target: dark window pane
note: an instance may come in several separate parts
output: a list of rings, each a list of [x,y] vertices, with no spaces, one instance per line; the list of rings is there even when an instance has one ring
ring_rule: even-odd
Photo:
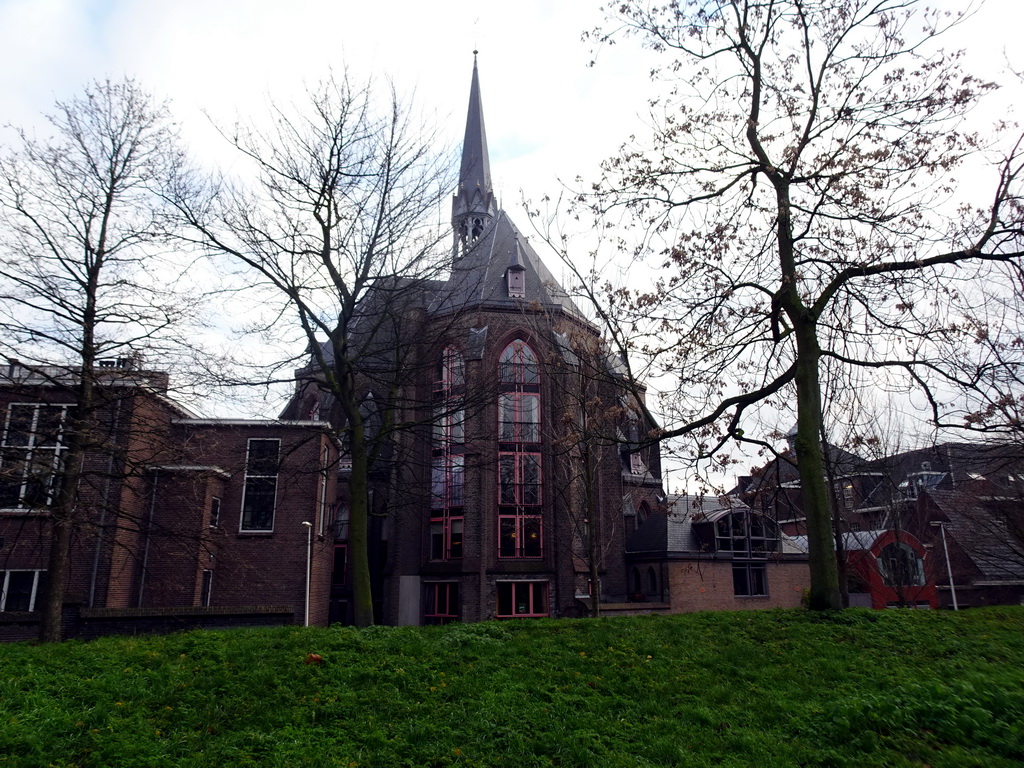
[[[745,596],[749,595],[749,587],[747,581],[747,571],[745,565],[734,565],[733,569],[734,589],[734,595],[739,596]]]
[[[533,597],[532,604],[532,613],[537,614],[548,613],[547,602],[547,583],[536,582],[532,585]]]
[[[20,506],[25,470],[25,462],[26,456],[25,452],[17,449],[6,449],[0,455],[0,508],[12,508]]]
[[[9,418],[4,440],[4,444],[8,446],[29,446],[32,432],[32,428],[35,412],[35,406],[29,405],[11,405],[9,409]]]
[[[335,546],[334,551],[332,578],[332,586],[342,586],[346,583],[347,563],[347,546]]]
[[[246,530],[271,530],[273,526],[273,516],[277,482],[276,477],[247,477],[246,482],[242,519],[242,528]]]
[[[515,476],[516,474],[515,467],[516,456],[512,455],[503,455],[499,457],[499,503],[503,504],[512,505],[517,504]]]
[[[522,455],[522,496],[520,503],[527,505],[539,505],[541,501],[540,488],[541,490],[540,456],[533,454]]]
[[[23,612],[30,610],[32,592],[36,575],[36,571],[10,571],[8,580],[5,603],[5,610],[11,612],[19,611]]]
[[[530,517],[523,520],[523,538],[521,555],[525,557],[539,557],[542,555],[541,526],[541,521],[539,517]]]
[[[497,614],[501,616],[509,616],[513,615],[513,583],[505,582],[497,583],[498,601]]]
[[[515,557],[517,552],[517,537],[516,522],[515,518],[507,517],[499,518],[499,533],[500,537],[499,546],[499,557]]]
[[[449,556],[453,559],[460,559],[463,555],[463,523],[462,519],[453,519],[450,524],[450,538],[451,536]]]
[[[431,552],[430,556],[432,560],[443,560],[445,556],[444,539],[444,521],[431,521],[430,528],[430,532]]]
[[[767,595],[766,568],[765,564],[752,564],[748,566],[750,577],[750,594],[760,596]]]
[[[34,442],[38,446],[56,447],[59,443],[64,408],[60,406],[40,406],[38,411]]]
[[[278,471],[279,451],[279,440],[273,439],[265,440],[249,440],[248,475],[276,475]]]

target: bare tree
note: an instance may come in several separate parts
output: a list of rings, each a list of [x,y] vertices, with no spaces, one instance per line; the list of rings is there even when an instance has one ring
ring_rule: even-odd
[[[132,80],[106,81],[90,83],[79,96],[56,104],[45,139],[14,128],[15,141],[0,158],[0,349],[20,367],[62,390],[73,407],[62,414],[63,424],[47,424],[51,439],[61,432],[60,466],[49,466],[32,486],[42,488],[30,501],[48,511],[51,528],[48,569],[49,589],[40,630],[43,642],[61,639],[61,610],[67,578],[71,537],[87,513],[78,499],[86,454],[102,440],[96,416],[108,398],[112,371],[101,372],[101,361],[122,360],[118,368],[134,368],[143,348],[163,354],[175,346],[178,326],[193,315],[193,305],[176,283],[173,260],[162,258],[161,246],[166,240],[166,213],[161,194],[183,159],[166,105],[155,101]],[[21,473],[16,457],[6,470]]]
[[[822,446],[821,364],[827,359],[842,366],[875,369],[931,392],[937,343],[950,329],[945,312],[962,287],[1021,257],[1020,153],[1013,141],[992,168],[993,185],[980,196],[959,187],[955,177],[973,157],[983,161],[996,146],[964,127],[965,114],[992,86],[961,71],[959,54],[940,50],[936,39],[957,21],[921,8],[910,0],[680,0],[657,7],[638,1],[615,5],[609,27],[593,34],[603,43],[633,35],[672,60],[657,73],[669,83],[665,93],[652,103],[653,139],[649,146],[626,145],[585,200],[599,216],[623,215],[617,224],[636,227],[640,237],[621,240],[635,274],[648,269],[654,287],[611,296],[634,330],[631,352],[651,358],[674,381],[676,420],[665,429],[664,437],[704,432],[707,455],[731,440],[751,441],[744,429],[751,413],[768,401],[785,407],[791,399],[797,411],[796,451],[810,542],[811,608],[841,607]]]
[[[409,107],[390,89],[380,101],[370,84],[360,87],[332,77],[307,92],[305,105],[272,108],[268,130],[238,124],[225,136],[248,163],[242,167],[252,175],[232,183],[222,181],[205,186],[184,178],[176,202],[205,248],[242,266],[256,305],[264,307],[265,326],[303,338],[317,379],[338,410],[336,426],[351,457],[349,525],[356,624],[373,624],[373,604],[368,555],[369,491],[372,466],[405,410],[417,407],[400,399],[416,362],[411,353],[424,340],[413,327],[429,281],[445,265],[435,257],[444,234],[435,221],[440,200],[452,190],[451,163],[433,150],[434,132],[413,120]]]

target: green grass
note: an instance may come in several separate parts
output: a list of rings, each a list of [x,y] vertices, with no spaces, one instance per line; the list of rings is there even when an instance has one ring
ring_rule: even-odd
[[[116,638],[51,646],[0,645],[0,767],[227,766],[850,766],[1018,766],[1024,758],[1024,607],[960,612],[851,610],[834,616],[788,611],[458,625],[422,628],[320,629],[287,628],[186,633],[164,637]],[[304,663],[309,652],[322,655],[323,665]]]

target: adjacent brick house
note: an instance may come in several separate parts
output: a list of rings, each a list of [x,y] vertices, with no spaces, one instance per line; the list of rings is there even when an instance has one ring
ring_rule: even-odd
[[[307,541],[311,574],[310,621],[325,624],[333,554],[333,501],[336,494],[337,445],[318,422],[200,420],[167,397],[167,374],[140,371],[129,361],[114,361],[100,371],[100,405],[96,414],[96,428],[79,487],[78,515],[65,601],[68,636],[210,624],[211,616],[219,624],[305,620]],[[0,640],[34,637],[45,590],[49,518],[46,512],[59,476],[74,371],[24,366],[12,361],[0,375]]]

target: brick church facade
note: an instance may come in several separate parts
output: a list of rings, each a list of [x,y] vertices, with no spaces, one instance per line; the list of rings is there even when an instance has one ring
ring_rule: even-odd
[[[379,461],[373,474],[370,559],[377,620],[395,624],[441,623],[517,617],[581,615],[588,611],[596,573],[603,604],[627,601],[625,538],[635,528],[637,511],[665,510],[658,448],[642,444],[646,435],[635,393],[627,392],[599,335],[496,200],[492,187],[478,73],[474,65],[458,188],[452,204],[454,240],[451,271],[446,280],[428,282],[406,311],[405,330],[419,340],[409,356],[414,374],[399,400],[407,404],[387,460]],[[298,371],[296,393],[281,417],[288,419],[339,418],[330,400],[316,387],[317,366]],[[332,616],[348,615],[350,597],[343,583],[334,588]],[[383,399],[367,382],[365,397],[377,403]],[[340,509],[344,509],[346,484],[341,482]],[[591,537],[599,537],[598,547],[587,546]]]

